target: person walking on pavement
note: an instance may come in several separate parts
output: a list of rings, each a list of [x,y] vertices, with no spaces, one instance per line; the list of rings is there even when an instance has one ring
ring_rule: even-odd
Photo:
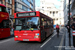
[[[70,29],[69,24],[68,22],[66,26],[66,27],[68,31],[69,34],[69,27]]]
[[[74,20],[71,26],[73,32],[74,30],[75,32],[75,22]],[[73,45],[75,48],[75,36],[73,36]]]
[[[56,26],[57,37],[59,37],[59,28],[60,30],[58,23]]]
[[[75,30],[75,21],[74,21],[71,26],[72,29]]]

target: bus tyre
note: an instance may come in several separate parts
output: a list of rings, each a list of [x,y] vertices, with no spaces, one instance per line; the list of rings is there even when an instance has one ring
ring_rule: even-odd
[[[43,31],[41,31],[41,43],[43,40]]]
[[[43,42],[43,39],[41,35],[41,42]]]

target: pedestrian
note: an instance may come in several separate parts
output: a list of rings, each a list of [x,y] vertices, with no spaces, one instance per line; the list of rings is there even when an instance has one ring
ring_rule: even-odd
[[[66,27],[68,31],[69,34],[69,27],[70,29],[69,24],[68,22],[66,26]]]
[[[75,22],[74,20],[71,26],[73,32],[74,30],[75,32]],[[73,36],[73,45],[75,48],[75,36]],[[74,34],[73,33],[73,35],[74,35]]]
[[[57,37],[59,37],[59,28],[60,30],[58,23],[56,26]]]
[[[75,30],[75,21],[74,21],[71,26],[72,29]]]

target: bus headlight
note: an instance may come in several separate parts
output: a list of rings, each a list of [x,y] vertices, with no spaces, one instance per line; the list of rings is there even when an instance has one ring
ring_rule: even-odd
[[[34,38],[40,38],[40,36],[34,36]]]
[[[18,38],[18,36],[14,36],[17,38]]]

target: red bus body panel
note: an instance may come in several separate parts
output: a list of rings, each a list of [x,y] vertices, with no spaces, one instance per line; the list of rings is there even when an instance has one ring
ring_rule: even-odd
[[[0,30],[0,38],[3,38],[11,36],[10,35],[10,28],[3,28],[1,29]]]
[[[4,12],[0,12],[0,22],[1,24],[2,20],[6,20],[9,19],[9,14]]]
[[[5,5],[1,4],[0,5],[0,6],[7,7]]]
[[[41,42],[41,39],[39,38],[35,38],[33,37],[37,34],[35,33],[40,33],[40,30],[36,30],[30,31],[32,30],[25,31],[27,30],[23,31],[24,30],[20,31],[14,31],[14,35],[17,36],[18,36],[18,38],[14,38],[16,42],[17,41],[24,41],[24,39],[29,39],[27,40],[29,41],[37,41]],[[39,36],[40,36],[40,35],[39,34]],[[26,40],[25,40],[25,41],[26,41]]]
[[[0,28],[0,38],[4,38],[10,36],[10,28]],[[8,20],[9,18],[9,14],[5,12],[0,12],[0,23],[4,20]],[[0,6],[6,7],[4,5],[0,4]]]

